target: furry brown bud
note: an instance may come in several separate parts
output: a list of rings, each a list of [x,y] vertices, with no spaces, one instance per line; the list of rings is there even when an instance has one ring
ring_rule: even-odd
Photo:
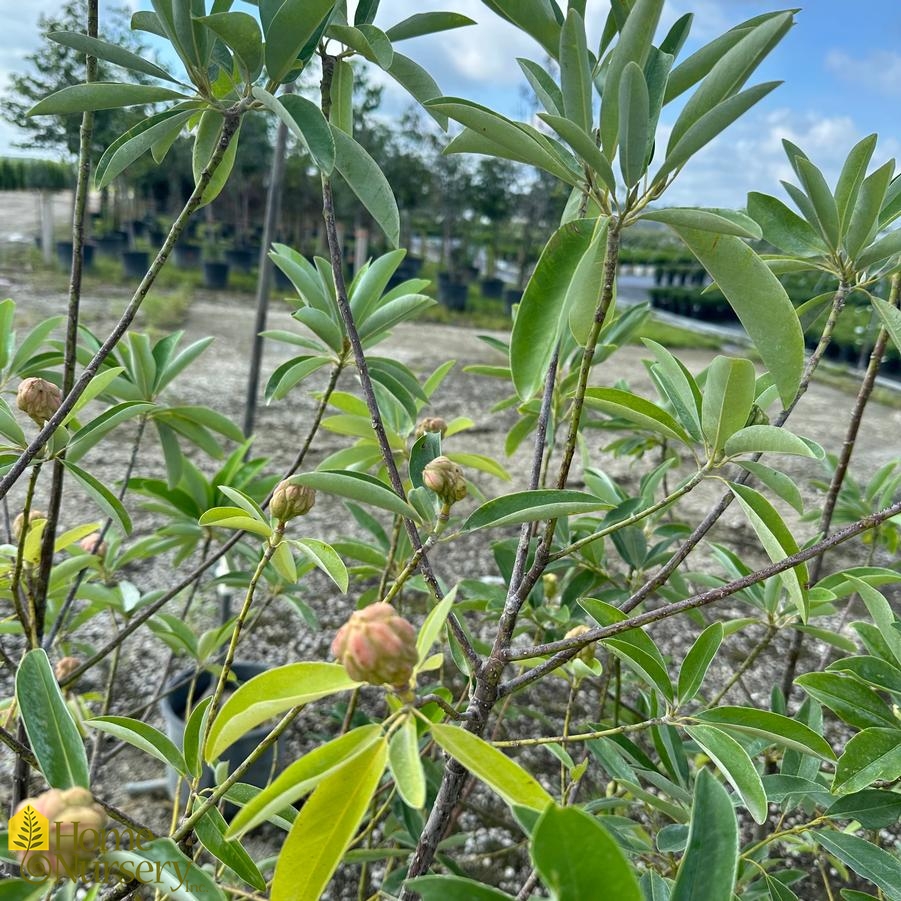
[[[447,423],[443,418],[437,417],[426,417],[417,424],[415,431],[415,437],[420,437],[427,433],[438,433],[444,437],[448,427]]]
[[[63,682],[74,672],[81,666],[81,659],[71,656],[67,656],[60,659],[56,664],[54,668],[54,675],[59,683]]]
[[[595,658],[595,649],[593,644],[587,644],[579,650],[576,657],[589,665]],[[580,624],[569,630],[564,637],[567,639],[576,638],[585,634],[591,631],[590,627],[584,624]]]
[[[443,455],[437,457],[427,464],[423,471],[423,482],[425,486],[439,496],[441,500],[447,504],[452,504],[462,499],[466,496],[468,488],[462,468]]]
[[[62,401],[61,391],[56,385],[44,379],[37,377],[32,377],[23,380],[19,385],[17,392],[17,407],[24,412],[40,427],[59,409]]]
[[[275,488],[270,504],[270,513],[281,522],[286,522],[298,516],[305,515],[314,506],[316,494],[314,490],[305,486],[294,484],[289,480],[283,480]]]
[[[78,545],[88,554],[94,554],[99,557],[105,557],[108,549],[107,543],[101,540],[101,533],[97,532],[92,532],[81,540]]]
[[[21,512],[14,518],[12,530],[14,540],[18,542],[22,537],[24,522],[25,524],[24,512]],[[39,520],[45,520],[47,516],[45,512],[36,510],[31,510],[29,514],[29,527]]]
[[[49,821],[49,848],[45,850],[25,850],[16,852],[24,873],[33,878],[43,875],[52,878],[63,878],[69,873],[77,873],[80,865],[95,858],[103,843],[102,832],[107,821],[106,813],[94,800],[90,790],[76,787],[65,790],[52,789],[36,797],[25,799],[16,807],[15,816],[29,807]],[[21,830],[10,836],[12,846]]]
[[[332,654],[345,668],[349,676],[356,681],[379,685],[386,684],[400,688],[408,685],[418,658],[414,626],[397,614],[390,604],[379,602],[354,612],[349,619],[338,631],[331,646]]]

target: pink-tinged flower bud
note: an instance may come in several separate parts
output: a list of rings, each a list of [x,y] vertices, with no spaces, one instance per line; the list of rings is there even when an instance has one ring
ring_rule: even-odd
[[[269,509],[272,515],[280,522],[286,522],[298,516],[306,515],[314,505],[316,494],[313,489],[302,485],[295,484],[289,479],[280,482],[274,490]]]
[[[36,880],[43,876],[47,878],[63,878],[70,874],[76,874],[94,859],[103,847],[103,830],[107,821],[106,813],[94,800],[90,790],[77,787],[64,790],[52,789],[36,797],[26,799],[19,804],[12,819],[9,840],[10,848],[15,850],[25,876]],[[46,825],[39,817],[46,817]]]
[[[448,427],[447,423],[443,418],[437,417],[425,417],[417,424],[414,435],[418,438],[427,433],[438,433],[444,437]]]
[[[101,540],[101,533],[97,532],[93,532],[83,538],[79,543],[82,550],[89,554],[94,554],[99,557],[105,557],[108,549],[107,543]]]
[[[576,657],[589,665],[595,658],[595,649],[593,644],[587,644],[579,650]],[[591,631],[590,627],[584,624],[580,624],[569,630],[564,637],[567,639],[579,637]]]
[[[356,681],[379,685],[387,684],[399,688],[406,686],[409,682],[418,659],[415,631],[413,625],[397,614],[390,604],[379,602],[354,612],[336,634],[331,647],[332,654],[345,668],[349,676]]]
[[[425,486],[439,496],[441,500],[447,504],[452,504],[464,498],[467,493],[467,484],[462,468],[443,455],[435,458],[424,467],[422,478]]]
[[[23,528],[25,524],[24,512],[20,512],[14,519],[12,530],[14,539],[17,543],[21,539],[23,532]],[[47,515],[45,512],[32,509],[29,514],[29,527],[33,526],[35,522],[46,519]]]
[[[54,668],[54,675],[59,683],[63,682],[74,672],[81,666],[81,659],[71,656],[67,656],[60,659],[56,664]]]
[[[59,409],[62,401],[61,391],[56,385],[42,378],[32,377],[23,380],[19,385],[17,392],[17,407],[24,412],[40,427]]]

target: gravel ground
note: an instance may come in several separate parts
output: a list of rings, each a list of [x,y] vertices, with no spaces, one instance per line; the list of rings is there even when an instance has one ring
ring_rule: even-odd
[[[410,325],[400,327],[375,353],[399,360],[424,376],[447,358],[457,362],[429,412],[447,419],[463,415],[475,420],[475,428],[452,438],[450,448],[497,456],[521,486],[528,467],[528,450],[504,460],[503,442],[516,414],[489,412],[506,393],[502,382],[464,373],[467,364],[503,362],[473,331],[448,326]],[[185,325],[186,341],[210,334],[217,339],[188,376],[175,383],[171,403],[204,404],[241,421],[253,322],[251,298],[197,291]],[[275,665],[302,659],[327,659],[330,638],[354,602],[354,596],[342,597],[322,578],[314,574],[307,579],[304,597],[321,622],[321,631],[311,631],[283,601],[271,604],[240,655]],[[271,473],[280,472],[292,459],[306,431],[326,376],[320,372],[286,399],[260,411],[254,452],[271,458]],[[162,777],[163,768],[129,748],[104,765],[97,792],[152,828],[167,829],[171,806],[162,794],[129,795],[128,782]],[[113,712],[127,713],[150,697],[168,656],[166,647],[144,630],[123,647]],[[814,385],[791,419],[792,429],[837,453],[853,398],[838,389]],[[873,404],[864,420],[852,471],[865,477],[896,456],[901,411]],[[439,576],[451,584],[461,578],[495,574],[490,542],[501,535],[496,532],[441,546],[433,561]],[[64,296],[38,287],[39,281],[24,270],[0,268],[0,291],[16,300],[23,320],[33,323],[65,309]],[[126,426],[84,460],[84,466],[112,487],[121,478],[130,455],[133,430]],[[644,348],[626,347],[594,372],[596,382],[610,385],[623,378],[640,394],[655,396],[643,364]],[[744,703],[744,690],[761,703],[778,680],[788,641],[780,637],[763,657],[752,681],[735,689],[733,702]],[[107,288],[91,292],[83,301],[84,322],[101,335],[127,300],[126,289]],[[590,463],[635,486],[647,463],[602,453],[608,433],[588,432]],[[717,525],[712,539],[731,543],[751,566],[763,560],[739,510],[732,506]],[[287,759],[314,745],[333,725],[316,713],[302,716],[286,742]],[[759,639],[762,630],[751,629],[729,640],[711,678],[724,681]],[[172,585],[175,575],[167,558],[136,565],[128,576],[143,592]],[[674,622],[656,625],[651,633],[674,659],[679,661],[699,628]],[[322,498],[303,524],[304,534],[328,540],[337,537],[335,503]],[[821,474],[812,462],[789,457],[784,469],[798,481],[811,508],[815,511],[820,497],[808,482]],[[720,495],[715,483],[704,484],[685,501],[686,518],[696,522]],[[78,633],[86,649],[107,639],[111,625],[105,618],[96,618]],[[349,439],[324,431],[305,467],[310,468]],[[217,600],[212,592],[203,592],[191,615],[194,625],[214,622]],[[66,499],[62,520],[69,526],[95,516],[73,492]],[[268,341],[263,367],[264,379],[288,355],[281,346]],[[472,474],[473,485],[488,498],[508,488],[488,475]],[[505,841],[503,831],[492,830],[477,846],[467,848],[475,864],[491,845]],[[710,352],[678,351],[678,356],[695,373],[711,360]],[[139,457],[138,474],[160,475],[152,444]],[[285,305],[275,304],[269,328],[293,328]],[[834,569],[860,559],[860,548],[849,548],[828,559]],[[85,680],[82,690],[102,690],[104,666]],[[272,834],[263,831],[251,841],[258,852],[271,847]],[[748,609],[730,602],[719,613],[725,619],[746,614]],[[550,710],[563,700],[553,686],[543,690]],[[557,765],[548,753],[542,759],[552,786]],[[339,388],[355,391],[355,375],[345,372]],[[702,568],[708,559],[703,549],[692,557],[692,568]],[[8,801],[8,779],[0,780],[0,805]],[[18,488],[9,499],[12,511],[22,502]],[[136,530],[140,536],[155,526],[153,519]],[[0,674],[0,691],[8,692],[7,674]],[[466,514],[475,502],[468,499],[459,512]],[[804,524],[801,535],[811,536],[812,525]],[[570,487],[580,487],[578,473]],[[348,897],[340,887],[335,897]]]

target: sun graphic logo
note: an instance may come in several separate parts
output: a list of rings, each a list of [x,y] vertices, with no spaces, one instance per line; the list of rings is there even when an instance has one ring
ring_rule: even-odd
[[[48,819],[29,804],[9,819],[9,841],[10,847],[22,852],[33,851],[48,851],[50,836]]]

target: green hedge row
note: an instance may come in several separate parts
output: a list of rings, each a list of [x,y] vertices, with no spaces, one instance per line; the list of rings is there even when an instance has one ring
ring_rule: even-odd
[[[48,160],[36,159],[1,157],[0,162],[0,191],[29,190],[64,190],[73,186],[75,179],[74,167],[68,164]]]

